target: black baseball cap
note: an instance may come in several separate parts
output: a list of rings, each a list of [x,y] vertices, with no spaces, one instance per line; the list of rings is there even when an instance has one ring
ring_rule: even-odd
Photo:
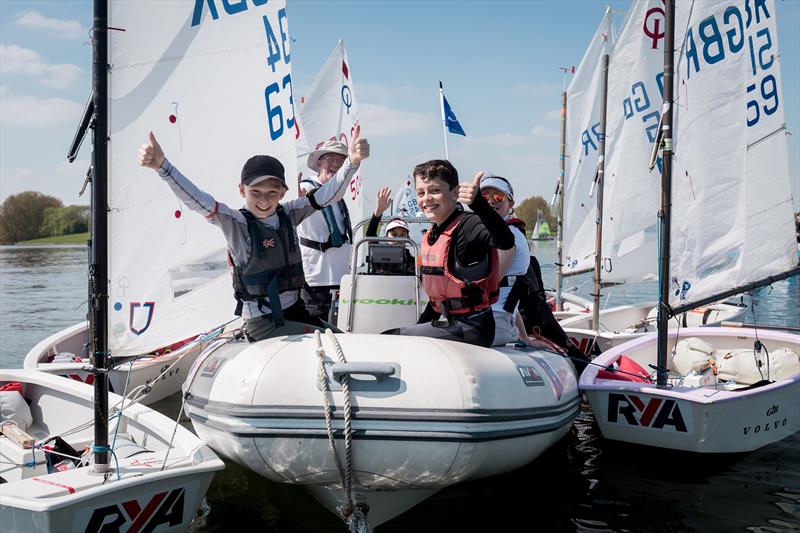
[[[242,169],[241,176],[241,183],[247,186],[252,186],[267,179],[277,179],[287,190],[288,188],[285,179],[285,172],[284,167],[280,161],[272,156],[264,155],[256,155],[247,160]]]

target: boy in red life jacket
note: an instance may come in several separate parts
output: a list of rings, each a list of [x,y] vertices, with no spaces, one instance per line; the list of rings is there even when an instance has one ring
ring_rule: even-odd
[[[487,347],[492,345],[495,334],[495,324],[491,306],[499,297],[499,279],[498,250],[514,250],[514,237],[505,222],[479,193],[480,182],[483,172],[479,172],[472,181],[459,184],[457,171],[449,161],[433,160],[416,166],[414,170],[418,203],[426,217],[435,224],[423,237],[420,255],[423,286],[430,300],[416,325],[392,329],[383,333],[423,336],[460,341]],[[473,212],[466,212],[459,202],[468,205]]]

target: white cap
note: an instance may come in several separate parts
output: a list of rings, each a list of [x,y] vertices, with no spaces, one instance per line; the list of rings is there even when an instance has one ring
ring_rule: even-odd
[[[504,193],[513,200],[513,189],[508,181],[503,178],[492,175],[485,175],[481,180],[480,185],[480,189],[489,188],[489,187],[494,188]]]
[[[392,219],[387,225],[385,229],[386,235],[391,230],[397,228],[402,228],[409,232],[409,226],[404,220],[400,219]]]

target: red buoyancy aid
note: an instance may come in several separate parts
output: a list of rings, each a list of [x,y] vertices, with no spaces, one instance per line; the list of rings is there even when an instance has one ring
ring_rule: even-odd
[[[420,256],[423,287],[434,310],[438,313],[442,313],[442,303],[446,302],[450,314],[455,315],[467,314],[489,308],[499,299],[499,266],[497,249],[492,248],[489,258],[490,264],[488,276],[475,280],[464,280],[458,277],[451,271],[449,258],[452,248],[452,234],[466,215],[462,213],[441,233],[434,244],[429,244],[427,236],[422,239]]]

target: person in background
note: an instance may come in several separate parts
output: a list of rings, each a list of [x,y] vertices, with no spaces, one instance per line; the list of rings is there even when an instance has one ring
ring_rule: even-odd
[[[302,298],[310,316],[328,321],[329,316],[332,290],[337,290],[342,276],[347,273],[353,239],[352,228],[347,207],[341,195],[337,201],[320,209],[302,222],[298,229],[298,233],[306,279],[306,284],[301,291]],[[338,177],[340,172],[349,170],[344,166],[349,151],[342,142],[328,141],[308,155],[307,166],[317,173],[316,178],[299,179],[299,195],[304,196],[318,190],[334,177]]]
[[[384,332],[388,334],[417,335],[465,342],[487,347],[492,345],[495,335],[495,322],[491,306],[499,297],[499,264],[497,250],[514,250],[514,236],[504,221],[478,192],[483,172],[479,172],[472,181],[459,184],[457,171],[448,160],[433,160],[415,166],[414,173],[418,204],[426,217],[433,222],[433,227],[424,235],[420,255],[423,286],[430,300],[416,325],[392,329]],[[468,205],[473,212],[465,212],[460,203]]]
[[[305,281],[296,226],[316,211],[340,200],[347,189],[347,185],[363,159],[369,157],[368,139],[362,139],[357,126],[349,154],[337,174],[323,186],[298,199],[281,202],[288,190],[284,168],[279,160],[269,155],[256,155],[247,160],[242,169],[239,190],[246,207],[234,209],[216,200],[209,194],[199,189],[170,163],[152,132],[138,154],[139,165],[155,170],[186,206],[202,215],[222,231],[227,241],[229,258],[233,266],[233,286],[237,305],[235,313],[245,318],[245,329],[248,340],[255,341],[277,336],[308,332],[322,326],[318,319],[308,315],[298,293]]]
[[[365,234],[368,237],[378,237],[378,230],[382,216],[391,203],[391,189],[388,187],[383,187],[378,190],[376,201],[376,206],[368,225]],[[384,236],[392,238],[409,238],[410,232],[408,224],[401,218],[393,218],[386,224]],[[416,273],[414,256],[409,251],[404,244],[404,258],[402,269],[397,272],[385,269],[374,273],[414,275]]]

